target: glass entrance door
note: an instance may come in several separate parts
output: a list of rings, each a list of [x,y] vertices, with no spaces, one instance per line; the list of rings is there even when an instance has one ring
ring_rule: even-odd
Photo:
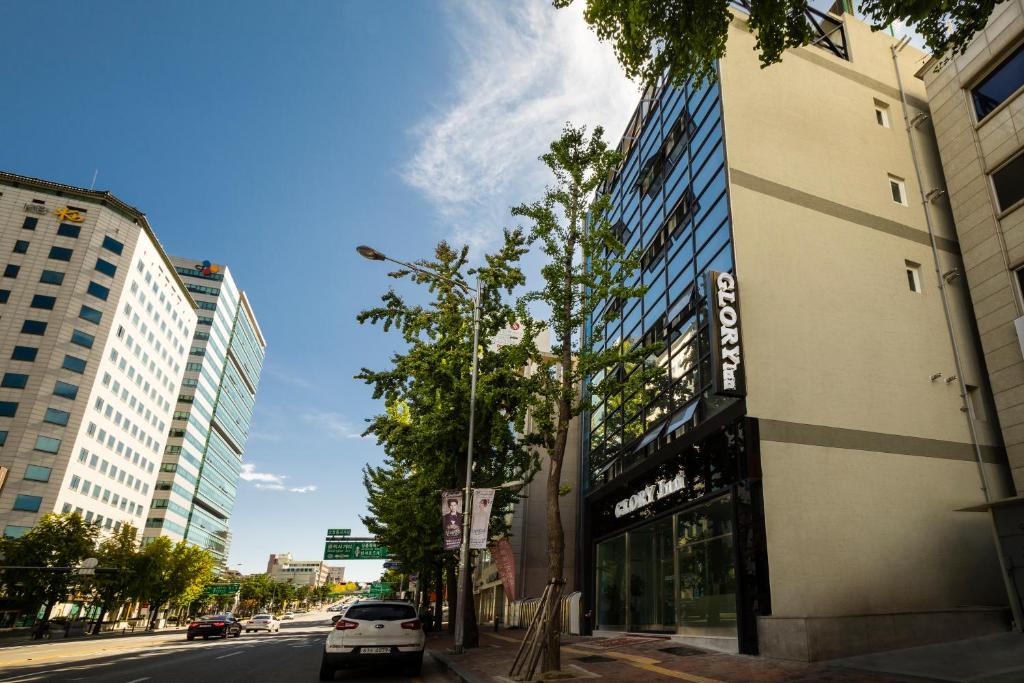
[[[598,544],[596,551],[596,624],[599,629],[622,631],[627,630],[626,617],[626,535],[620,536]]]
[[[629,610],[630,614],[629,631],[674,632],[676,623],[675,604],[674,532],[673,519],[669,517],[629,533],[628,547],[629,553]]]
[[[677,515],[678,595],[678,633],[686,635],[737,637],[736,591],[736,573],[733,544],[732,495],[726,495]]]

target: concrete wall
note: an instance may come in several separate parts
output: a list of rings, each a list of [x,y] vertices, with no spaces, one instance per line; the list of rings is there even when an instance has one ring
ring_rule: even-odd
[[[740,20],[733,21],[727,58],[722,62],[722,86],[749,415],[761,419],[761,450],[773,617],[831,617],[1003,603],[994,550],[982,516],[953,511],[982,501],[975,456],[957,382],[944,381],[957,375],[939,290],[939,274],[961,267],[951,216],[944,204],[929,205],[940,250],[937,274],[890,52],[893,38],[845,16],[851,62],[812,47],[788,51],[782,64],[761,70],[754,51],[754,39]],[[961,277],[951,288],[954,326],[965,361],[964,376],[982,398],[988,390]],[[912,76],[926,60],[922,53],[908,47],[898,55],[912,115],[927,108],[923,83]],[[981,410],[977,427],[993,479],[1005,479],[1000,435],[994,421]],[[928,129],[917,132],[926,190],[943,182]],[[920,264],[922,292],[910,291],[905,262]],[[894,202],[889,185],[890,174],[905,181],[906,203]],[[887,106],[888,126],[878,125],[875,110],[876,104]]]
[[[1024,313],[1024,309],[1013,271],[1024,264],[1024,209],[1020,206],[1000,214],[988,176],[992,171],[1024,149],[1024,94],[1020,91],[979,123],[971,102],[970,89],[1024,40],[1024,0],[1009,0],[996,6],[986,29],[977,35],[965,53],[949,61],[936,72],[934,63],[921,70],[932,111],[932,125],[937,138],[948,187],[948,195],[963,253],[963,259],[999,418],[1017,493],[1024,491],[1024,359],[1013,322]]]

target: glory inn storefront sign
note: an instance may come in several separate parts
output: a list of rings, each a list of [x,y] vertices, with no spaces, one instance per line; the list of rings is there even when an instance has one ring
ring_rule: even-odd
[[[684,489],[686,484],[684,474],[681,472],[672,479],[663,479],[641,489],[627,498],[617,502],[614,509],[614,514],[617,519],[649,505],[665,497],[676,493]]]
[[[713,372],[713,387],[715,394],[740,397],[745,395],[745,386],[740,339],[739,309],[735,277],[731,273],[711,271],[709,275],[708,297],[710,316],[709,326],[712,340]]]

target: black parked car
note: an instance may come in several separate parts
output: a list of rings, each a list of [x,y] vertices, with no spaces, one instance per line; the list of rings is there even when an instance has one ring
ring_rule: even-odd
[[[207,639],[211,637],[227,638],[230,634],[237,638],[241,635],[242,623],[230,613],[205,616],[189,624],[187,632],[187,640],[192,640],[198,636]]]

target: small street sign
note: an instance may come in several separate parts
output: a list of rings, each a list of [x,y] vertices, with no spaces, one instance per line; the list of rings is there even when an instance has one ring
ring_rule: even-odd
[[[324,560],[355,560],[362,559],[371,560],[386,559],[389,555],[387,548],[372,540],[352,540],[348,541],[329,541],[325,542]]]
[[[331,528],[333,529],[328,529],[327,534],[328,537],[344,537],[351,536],[351,529],[345,528]]]
[[[203,593],[210,595],[224,595],[236,593],[240,590],[240,584],[236,583],[231,584],[212,584],[205,587]]]

